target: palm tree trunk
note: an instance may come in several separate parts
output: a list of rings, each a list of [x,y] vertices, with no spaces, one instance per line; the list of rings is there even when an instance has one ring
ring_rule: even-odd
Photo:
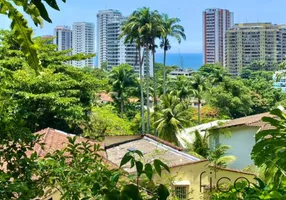
[[[146,65],[146,88],[147,104],[147,132],[149,135],[150,131],[150,126],[151,128],[150,123],[150,100],[149,87],[149,83],[150,71],[149,66],[150,64],[148,60],[148,63]],[[146,48],[146,57],[150,58],[149,57],[149,46],[147,43]]]
[[[166,92],[166,54],[167,52],[165,48],[164,51],[164,65],[163,74],[164,72],[163,79],[163,93],[165,96]]]
[[[122,119],[124,115],[124,103],[122,97],[120,101],[120,106],[121,114],[120,115]]]
[[[139,45],[139,63],[140,67],[139,71],[140,70],[139,74],[140,78],[140,93],[141,97],[140,99],[141,115],[142,131],[141,135],[142,134],[145,134],[145,124],[144,107],[144,100],[143,83],[143,68],[142,70],[143,66],[144,56],[144,51],[143,53],[142,60],[141,57],[141,48]]]
[[[200,125],[200,106],[201,102],[199,98],[198,99],[198,125]]]
[[[153,41],[152,55],[153,69],[153,84],[154,96],[153,94],[154,98],[154,106],[157,106],[157,99],[156,92],[157,86],[156,77],[155,62],[155,41]]]
[[[155,40],[153,40],[152,58],[153,59],[152,63],[153,61],[153,84],[154,96],[153,94],[154,98],[154,103],[153,107],[154,113],[154,123],[156,120],[156,112],[155,114],[156,110],[155,107],[156,107],[158,103],[157,102],[157,97],[156,93],[157,87],[156,72],[155,67]],[[157,132],[155,128],[154,131],[154,135],[157,135]]]

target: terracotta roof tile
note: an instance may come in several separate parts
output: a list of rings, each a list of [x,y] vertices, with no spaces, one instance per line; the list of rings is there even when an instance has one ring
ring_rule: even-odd
[[[113,98],[109,95],[111,94],[105,93],[99,93],[98,95],[101,101],[108,102],[114,102]]]
[[[159,159],[165,163],[170,167],[187,164],[193,163],[201,161],[201,159],[197,158],[186,153],[181,151],[182,149],[160,139],[154,136],[146,135],[142,138],[137,138],[136,140],[126,141],[122,143],[114,144],[106,148],[108,159],[118,165],[120,164],[121,160],[125,154],[129,151],[137,150],[141,151],[144,155],[143,162],[150,162],[155,159]],[[123,166],[125,171],[133,173],[135,168],[130,169],[128,164],[127,166]]]
[[[67,133],[54,129],[50,128],[46,128],[35,133],[36,134],[40,134],[42,135],[41,142],[45,143],[44,148],[43,150],[39,144],[35,144],[34,151],[36,151],[40,157],[44,157],[47,153],[52,153],[57,150],[60,150],[66,147],[68,143],[68,137],[75,137],[75,135]],[[76,142],[81,143],[79,142],[84,142],[88,141],[91,145],[98,144],[104,149],[104,143],[87,139],[79,136],[77,136],[77,138]],[[106,157],[106,155],[104,151],[100,151],[102,152],[98,152],[101,156]]]
[[[215,129],[228,128],[236,126],[243,126],[258,127],[262,127],[266,125],[267,123],[262,121],[262,118],[265,117],[269,117],[273,116],[268,112],[266,113],[265,113],[254,115],[249,116],[235,119],[227,122],[221,126],[220,126]]]

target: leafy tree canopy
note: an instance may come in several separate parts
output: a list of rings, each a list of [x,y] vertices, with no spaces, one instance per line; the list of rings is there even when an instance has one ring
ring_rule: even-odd
[[[39,38],[35,39],[35,43],[39,46],[39,56],[41,59],[43,68],[39,76],[29,68],[29,63],[24,59],[23,54],[20,50],[12,34],[6,31],[0,32],[1,43],[0,48],[1,56],[0,68],[8,73],[5,89],[3,93],[10,98],[13,103],[11,110],[20,115],[27,121],[27,125],[31,131],[36,131],[43,128],[50,127],[56,128],[64,131],[76,133],[82,133],[81,125],[88,119],[87,115],[91,110],[93,96],[94,92],[103,89],[107,82],[106,79],[99,80],[90,71],[65,65],[66,61],[86,59],[91,56],[82,54],[70,56],[68,55],[69,51],[62,51],[56,52],[56,45],[47,44],[44,39]]]
[[[90,120],[89,125],[85,130],[85,135],[88,136],[92,138],[102,137],[106,135],[129,135],[133,134],[132,127],[132,123],[125,119],[120,118],[116,113],[116,111],[112,106],[108,105],[100,107],[93,107],[91,117],[90,115]]]

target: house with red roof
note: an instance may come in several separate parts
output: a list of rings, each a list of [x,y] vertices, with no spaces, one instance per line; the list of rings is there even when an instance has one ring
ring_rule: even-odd
[[[119,136],[107,136],[103,142],[96,141],[81,137],[76,137],[76,142],[89,142],[92,144],[98,144],[105,150],[98,153],[104,158],[103,161],[107,163],[109,167],[114,168],[119,167],[121,160],[126,153],[131,151],[138,150],[144,154],[143,162],[151,162],[155,159],[159,159],[168,165],[170,169],[170,173],[163,171],[162,177],[154,176],[152,180],[156,183],[161,183],[173,186],[176,196],[180,199],[190,199],[188,198],[199,199],[208,198],[209,191],[217,187],[217,185],[224,183],[233,184],[238,179],[242,177],[246,178],[252,182],[254,177],[253,174],[231,169],[221,168],[216,168],[216,173],[213,172],[213,168],[210,164],[208,160],[202,159],[188,154],[182,148],[160,139],[152,135],[145,135]],[[51,128],[47,128],[36,133],[42,135],[41,141],[45,144],[43,149],[40,145],[35,145],[34,150],[42,157],[48,154],[67,147],[69,137],[75,137],[75,135]],[[48,192],[42,200],[60,200],[61,194],[56,190]],[[135,172],[134,168],[130,169],[128,165],[121,168],[130,174],[134,174]],[[227,177],[227,179],[222,180],[223,177]]]
[[[215,127],[208,130],[211,134],[210,141],[210,146],[214,149],[217,145],[221,144],[222,145],[227,145],[231,147],[227,152],[227,154],[232,155],[236,157],[235,161],[228,166],[231,168],[241,170],[249,166],[254,165],[254,163],[251,158],[251,153],[252,149],[255,144],[255,135],[260,131],[272,129],[274,128],[270,125],[262,120],[263,117],[274,117],[268,112],[266,113],[258,114],[239,118],[231,120],[227,122],[220,126]]]

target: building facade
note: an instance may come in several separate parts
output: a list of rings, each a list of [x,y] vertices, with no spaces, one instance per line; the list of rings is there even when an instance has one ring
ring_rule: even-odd
[[[268,112],[244,117],[231,120],[223,124],[216,127],[213,127],[207,130],[210,135],[209,145],[211,149],[215,149],[219,145],[226,145],[232,147],[226,151],[226,155],[231,155],[236,157],[236,160],[227,166],[234,169],[242,170],[248,166],[254,165],[254,161],[251,158],[251,153],[254,145],[256,144],[255,137],[256,134],[261,131],[275,129],[275,128],[266,122],[262,121],[263,117],[271,117],[271,118],[275,117]],[[283,107],[279,106],[278,108],[284,112],[285,112]]]
[[[72,30],[67,26],[57,26],[54,30],[54,41],[52,42],[58,46],[57,49],[59,51],[68,50],[72,49]]]
[[[265,62],[265,64],[269,66],[273,65],[278,64],[286,60],[286,25],[274,25],[270,23],[245,23],[243,24],[238,24],[234,25],[231,29],[227,30],[226,37],[226,46],[225,65],[231,75],[238,76],[241,72],[242,68],[247,66],[251,64],[256,61]]]
[[[190,78],[193,72],[193,70],[189,69],[184,69],[180,68],[175,70],[174,70],[169,73],[169,77],[171,78],[175,78],[174,79],[180,76],[184,76],[188,78]]]
[[[203,59],[204,64],[210,64],[219,63],[222,65],[224,64],[224,60],[225,56],[224,57],[225,49],[225,38],[226,30],[232,27],[233,25],[234,18],[234,14],[228,10],[216,8],[214,9],[206,9],[203,13],[203,37],[204,61]]]
[[[98,60],[97,67],[101,67],[103,63],[107,63],[107,69],[110,70],[115,66],[125,63],[129,64],[134,67],[135,72],[139,73],[140,70],[139,65],[139,61],[137,61],[139,57],[138,52],[134,44],[124,44],[124,37],[119,40],[120,31],[122,24],[127,18],[122,15],[118,10],[114,10],[110,9],[111,10],[104,10],[100,11],[97,15],[97,52]],[[151,54],[147,55],[145,60],[145,64],[149,64],[151,73],[153,68],[151,60]]]
[[[73,22],[72,41],[73,55],[81,53],[90,54],[94,54],[95,52],[95,27],[93,23],[81,22],[75,22],[74,24]],[[95,63],[94,62],[94,58],[90,58],[82,61],[73,61],[73,66],[80,67],[94,67]]]

